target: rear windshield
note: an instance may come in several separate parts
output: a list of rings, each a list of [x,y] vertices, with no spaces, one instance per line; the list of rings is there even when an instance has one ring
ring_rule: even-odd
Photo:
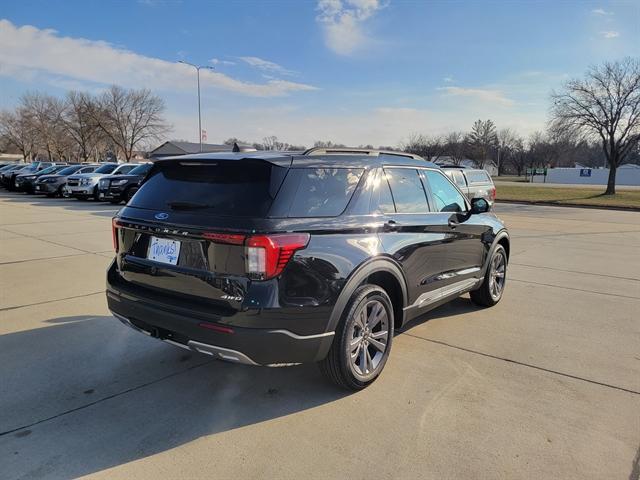
[[[190,211],[219,216],[264,217],[266,216],[287,170],[264,161],[220,161],[216,162],[159,162],[129,204],[129,206],[148,209]]]
[[[486,171],[478,170],[480,171],[473,171],[465,172],[465,177],[466,175],[467,180],[470,184],[477,183],[492,183]]]

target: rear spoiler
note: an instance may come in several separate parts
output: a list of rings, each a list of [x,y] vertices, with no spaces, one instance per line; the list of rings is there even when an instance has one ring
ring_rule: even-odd
[[[166,162],[177,162],[194,165],[204,165],[218,161],[232,161],[255,160],[260,160],[271,163],[277,166],[282,167],[289,168],[293,161],[293,155],[280,152],[257,151],[253,152],[244,152],[225,152],[207,153],[183,155],[168,157],[157,160],[152,163],[161,165]]]

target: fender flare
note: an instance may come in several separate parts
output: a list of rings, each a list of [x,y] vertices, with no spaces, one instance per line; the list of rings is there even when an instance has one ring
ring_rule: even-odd
[[[343,313],[353,293],[363,282],[368,277],[372,274],[379,272],[387,272],[393,275],[400,285],[402,293],[403,303],[400,307],[403,317],[398,325],[398,319],[395,319],[396,326],[400,326],[404,321],[404,314],[403,307],[407,305],[408,299],[408,291],[405,277],[401,269],[391,258],[385,257],[377,257],[363,263],[357,267],[348,278],[341,291],[331,313],[327,331],[335,331]]]
[[[485,259],[482,269],[482,274],[481,278],[484,278],[491,258],[497,246],[502,239],[506,238],[510,246],[511,244],[510,237],[506,229],[503,229],[498,232],[493,240],[491,247]]]

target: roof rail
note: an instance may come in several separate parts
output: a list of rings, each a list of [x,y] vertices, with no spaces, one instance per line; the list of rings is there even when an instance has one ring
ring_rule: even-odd
[[[362,148],[340,147],[314,147],[308,149],[302,153],[302,155],[323,154],[329,155],[334,154],[362,154],[372,156],[387,155],[407,157],[419,160],[423,160],[423,158],[417,155],[405,152],[371,149]]]
[[[437,165],[442,168],[453,168],[464,169],[468,169],[470,168],[464,165],[458,165],[445,163],[441,164],[436,161],[437,162],[433,162]]]

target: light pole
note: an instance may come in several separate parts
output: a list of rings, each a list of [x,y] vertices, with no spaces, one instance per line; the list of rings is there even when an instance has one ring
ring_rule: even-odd
[[[197,75],[197,84],[198,106],[198,126],[199,124],[198,132],[200,148],[200,152],[202,153],[202,139],[201,116],[201,112],[200,89],[200,79],[199,72],[200,74],[200,69],[205,68],[205,69],[214,70],[214,68],[210,66],[206,65],[197,65],[181,60],[178,62],[192,67],[196,69]]]

